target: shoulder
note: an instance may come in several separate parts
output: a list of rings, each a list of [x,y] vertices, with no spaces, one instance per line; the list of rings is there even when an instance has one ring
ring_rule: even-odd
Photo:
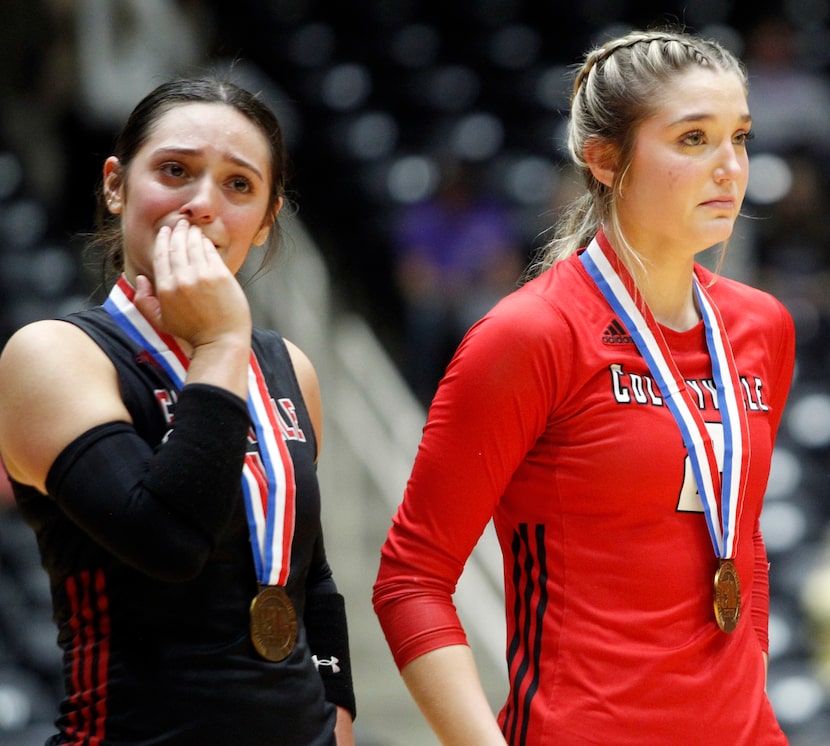
[[[0,372],[5,376],[14,377],[17,373],[26,376],[51,370],[56,373],[61,372],[51,366],[58,365],[61,371],[66,363],[73,367],[74,361],[80,359],[85,363],[91,359],[102,358],[103,354],[98,346],[80,327],[62,320],[43,320],[28,324],[14,333],[4,347],[0,359]]]
[[[258,354],[263,351],[272,361],[280,361],[276,371],[283,371],[282,375],[293,373],[312,423],[317,441],[317,449],[319,454],[322,432],[322,405],[319,381],[314,366],[309,358],[300,347],[285,338],[274,330],[254,328],[255,349]]]
[[[598,295],[595,289],[586,284],[587,275],[569,260],[553,266],[537,277],[530,280],[504,298],[470,330],[479,335],[500,340],[506,346],[521,346],[528,343],[545,347],[554,344],[559,347],[577,334],[586,317],[596,305]]]
[[[727,325],[741,320],[756,324],[759,337],[766,331],[774,330],[784,334],[790,334],[793,329],[792,316],[785,306],[774,296],[766,291],[726,277],[714,276],[707,272],[700,275],[710,295],[717,305]]]
[[[313,393],[319,386],[315,369],[307,355],[295,344],[273,330],[254,328],[254,334],[255,350],[266,354],[271,361],[289,365],[293,371],[304,396],[308,392]]]
[[[288,340],[283,340],[302,391],[305,398],[307,391],[313,391],[319,398],[319,383],[316,371],[311,361],[305,353],[295,344]]]
[[[322,402],[319,383],[315,368],[306,354],[296,345],[288,340],[283,340],[289,355],[316,436],[318,456],[322,440]]]
[[[32,323],[19,330],[9,339],[0,357],[0,445],[10,473],[20,481],[41,486],[47,469],[63,447],[92,426],[114,420],[130,421],[121,399],[116,371],[103,350],[81,329],[64,321],[46,320]]]
[[[33,322],[19,329],[11,336],[0,354],[0,371],[4,384],[19,377],[29,384],[40,381],[65,386],[78,384],[90,389],[107,381],[115,381],[114,364],[105,349],[109,336],[109,330],[104,331],[101,318],[109,315],[97,308],[56,319],[47,319]]]
[[[554,267],[524,285],[501,300],[479,321],[471,327],[459,346],[447,371],[447,381],[464,380],[464,387],[474,388],[490,397],[524,396],[531,390],[550,396],[555,388],[564,386],[572,376],[574,361],[578,356],[585,323],[585,306],[580,300],[580,292],[569,282],[564,282],[559,269]]]
[[[719,310],[735,353],[745,360],[754,360],[756,365],[768,369],[769,380],[779,382],[781,390],[788,389],[795,362],[795,326],[792,316],[785,306],[770,293],[724,277],[718,277],[708,288],[710,296]]]

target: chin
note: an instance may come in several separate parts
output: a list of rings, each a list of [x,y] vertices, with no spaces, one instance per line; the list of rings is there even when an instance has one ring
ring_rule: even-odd
[[[729,240],[733,233],[734,221],[730,219],[727,224],[726,220],[720,225],[713,226],[709,229],[701,232],[702,243],[704,243],[707,249]]]

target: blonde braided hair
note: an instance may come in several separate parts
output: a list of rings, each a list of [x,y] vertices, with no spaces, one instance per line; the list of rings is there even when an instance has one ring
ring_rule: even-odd
[[[597,66],[622,49],[630,49],[640,44],[648,45],[643,56],[651,56],[656,64],[663,62],[663,53],[674,57],[678,64],[698,64],[704,67],[713,66],[713,56],[719,58],[724,50],[713,42],[679,32],[665,31],[635,31],[610,41],[588,52],[582,66],[575,77],[572,93],[572,100],[575,98],[585,79]],[[661,46],[651,46],[656,43]]]
[[[633,31],[589,51],[574,78],[568,127],[568,147],[573,162],[584,179],[587,191],[566,208],[550,242],[542,248],[539,259],[531,266],[528,274],[533,277],[588,243],[604,222],[609,220],[618,228],[614,201],[622,179],[629,166],[639,124],[651,114],[659,100],[659,92],[674,76],[696,66],[737,74],[746,87],[746,73],[740,61],[716,41],[705,39],[682,31],[666,30]],[[583,156],[585,145],[591,140],[599,140],[610,145],[616,154],[615,182],[610,188],[594,178]]]

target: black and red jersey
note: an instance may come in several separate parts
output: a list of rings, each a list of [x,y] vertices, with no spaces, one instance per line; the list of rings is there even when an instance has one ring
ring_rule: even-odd
[[[287,589],[299,617],[299,642],[287,658],[277,663],[265,660],[254,651],[249,630],[249,607],[258,590],[244,505],[240,495],[209,494],[205,501],[233,501],[236,505],[203,570],[189,581],[163,581],[142,570],[140,559],[128,565],[77,527],[52,499],[17,483],[15,492],[22,515],[36,531],[44,565],[50,576],[59,643],[63,651],[65,688],[53,744],[184,745],[201,744],[332,746],[336,707],[326,701],[323,683],[312,659],[302,621],[307,595],[337,592],[323,549],[320,516],[320,496],[316,473],[316,439],[285,344],[277,333],[255,330],[253,345],[271,394],[284,421],[283,435],[292,459],[296,484],[296,522]],[[160,367],[116,326],[109,314],[98,307],[67,318],[90,335],[114,363],[124,400],[137,433],[154,448],[159,447],[175,413],[177,389]],[[168,532],[161,525],[157,534],[133,538],[145,544],[148,563]],[[187,521],[198,517],[179,513],[170,520]],[[112,520],[122,520],[126,511],[117,513]]]

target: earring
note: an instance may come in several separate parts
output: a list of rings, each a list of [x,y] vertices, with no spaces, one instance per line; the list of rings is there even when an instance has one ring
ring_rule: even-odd
[[[121,210],[121,202],[117,194],[112,191],[108,191],[105,196],[105,200],[107,207],[111,213],[115,214],[119,214]]]

